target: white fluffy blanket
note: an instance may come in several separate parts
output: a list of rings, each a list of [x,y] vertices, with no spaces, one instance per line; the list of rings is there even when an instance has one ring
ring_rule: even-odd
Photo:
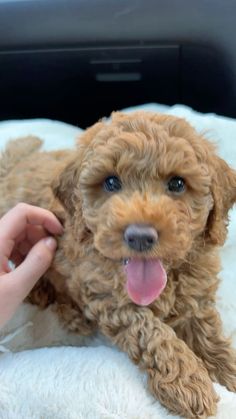
[[[98,336],[91,339],[83,339],[75,335],[69,335],[60,326],[52,309],[41,311],[29,305],[22,305],[12,320],[0,334],[0,419],[154,419],[177,418],[166,411],[146,390],[146,377],[129,360],[127,356],[108,344],[105,340]],[[148,110],[164,112],[184,117],[200,131],[205,132],[208,138],[218,144],[219,154],[236,168],[236,121],[211,114],[203,115],[183,106],[176,105],[170,108],[160,105],[151,104],[140,107]],[[74,138],[80,133],[80,129],[57,121],[41,120],[31,120],[29,121],[8,121],[0,123],[0,144],[2,148],[8,139],[30,134],[38,135],[45,140],[45,149],[54,149],[73,146]],[[218,307],[223,319],[226,334],[231,336],[236,347],[235,259],[236,255],[236,210],[231,212],[231,222],[228,240],[222,252],[222,280],[218,295]],[[231,393],[219,385],[214,385],[221,398],[218,407],[217,419],[236,419],[236,394]]]

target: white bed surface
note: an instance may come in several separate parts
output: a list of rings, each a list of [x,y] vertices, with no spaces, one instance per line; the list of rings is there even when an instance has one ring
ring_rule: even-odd
[[[69,335],[61,327],[52,309],[41,311],[34,307],[23,304],[12,320],[0,334],[0,403],[0,419],[154,419],[177,418],[166,411],[148,392],[145,387],[146,377],[129,360],[126,355],[111,347],[99,336],[93,339],[83,339],[75,335]],[[203,115],[181,105],[171,107],[155,104],[150,104],[125,110],[128,112],[139,109],[163,112],[186,118],[198,131],[206,133],[208,139],[217,143],[220,155],[236,169],[236,120],[211,114]],[[81,134],[81,129],[61,122],[42,119],[23,121],[5,121],[0,123],[0,149],[10,139],[32,134],[45,139],[44,148],[48,150],[72,147],[75,139]],[[236,255],[236,209],[231,212],[231,221],[228,240],[222,252],[222,280],[218,295],[218,307],[223,319],[225,334],[230,334],[236,347],[235,259]],[[221,398],[216,419],[236,419],[236,395],[219,385],[214,385]],[[24,349],[29,349],[22,352],[14,353],[10,351],[20,351]]]

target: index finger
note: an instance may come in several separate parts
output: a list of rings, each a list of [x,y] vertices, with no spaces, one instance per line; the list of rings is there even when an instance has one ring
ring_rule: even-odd
[[[63,228],[56,216],[49,211],[45,209],[23,203],[18,204],[3,216],[0,221],[0,233],[1,239],[4,238],[8,240],[15,240],[25,229],[28,224],[36,225],[40,225],[46,229],[49,233],[54,234],[60,234],[63,232]]]

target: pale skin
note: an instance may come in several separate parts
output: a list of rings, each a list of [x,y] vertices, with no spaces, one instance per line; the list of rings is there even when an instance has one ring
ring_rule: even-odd
[[[0,220],[0,328],[2,328],[11,318],[21,303],[31,290],[40,277],[44,274],[51,264],[57,245],[55,238],[52,236],[62,234],[63,228],[58,220],[50,211],[23,203],[20,203],[5,214]],[[10,260],[16,265],[14,270],[8,265]]]

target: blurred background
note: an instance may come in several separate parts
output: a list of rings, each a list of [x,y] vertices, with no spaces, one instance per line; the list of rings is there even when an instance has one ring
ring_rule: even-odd
[[[236,118],[236,39],[235,34],[236,0],[47,0],[0,0],[0,120],[44,117],[68,122],[85,128],[101,117],[109,115],[111,111],[130,106],[153,102],[171,105],[181,103],[188,105],[201,112],[212,112]]]

